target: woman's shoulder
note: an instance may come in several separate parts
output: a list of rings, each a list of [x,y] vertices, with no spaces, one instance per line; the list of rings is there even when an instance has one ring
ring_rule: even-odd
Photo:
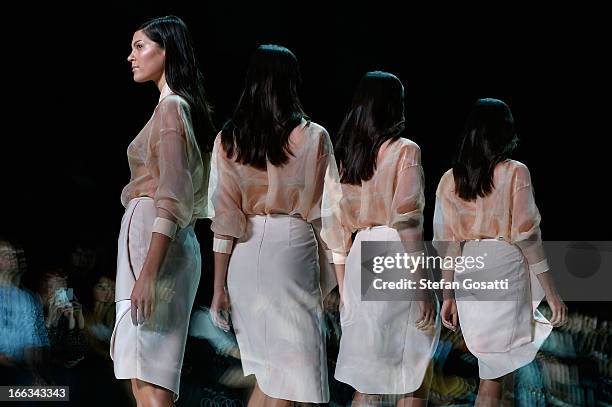
[[[391,139],[382,144],[378,152],[378,160],[381,165],[386,162],[392,165],[399,164],[401,169],[421,164],[421,151],[418,145],[410,139],[402,137],[395,139],[396,140]]]
[[[305,119],[303,119],[301,124],[296,129],[301,134],[300,138],[304,140],[304,146],[309,146],[321,152],[328,153],[333,150],[333,145],[329,134],[323,126],[315,122]]]
[[[436,194],[439,196],[446,194],[454,194],[454,187],[455,189],[453,169],[451,168],[444,172],[440,179],[437,190]]]
[[[308,119],[303,119],[302,123],[296,128],[301,128],[310,135],[314,138],[318,140],[325,137],[329,137],[329,134],[325,128],[321,125]]]
[[[530,173],[527,165],[519,161],[511,159],[508,159],[498,164],[496,168],[496,172],[501,172],[508,176],[512,178],[530,178]]]
[[[181,96],[177,94],[171,93],[160,100],[158,104],[155,109],[155,113],[174,113],[178,114],[181,113],[185,113],[189,111],[189,104],[186,99]]]
[[[216,144],[220,144],[223,136],[223,130],[220,130],[215,137],[214,143]]]
[[[516,189],[531,185],[531,176],[530,172],[528,168],[524,163],[514,160],[509,159],[504,162],[505,166],[504,168],[506,177],[505,178],[507,183]]]
[[[408,138],[404,137],[399,137],[397,141],[397,144],[400,149],[405,150],[416,150],[420,151],[420,148],[417,143]]]
[[[191,119],[189,111],[189,104],[184,98],[176,94],[169,94],[160,100],[153,113],[151,122],[154,128],[191,128]]]
[[[453,172],[453,168],[451,168],[449,169],[442,174],[441,180],[445,180],[445,181],[449,179],[454,179]]]
[[[528,170],[527,165],[519,161],[512,159],[508,159],[499,164],[505,165],[507,169],[523,171]]]
[[[227,152],[223,143],[223,134],[224,136],[223,130],[220,130],[217,134],[213,143],[213,155],[216,155],[219,159],[219,157],[224,160],[228,160],[230,162],[234,162],[228,157],[227,156]]]

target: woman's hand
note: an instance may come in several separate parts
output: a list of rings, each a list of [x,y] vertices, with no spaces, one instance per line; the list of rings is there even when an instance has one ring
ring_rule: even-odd
[[[442,306],[441,311],[441,317],[443,325],[447,328],[454,332],[457,330],[458,324],[458,318],[456,302],[454,299],[445,299]]]
[[[550,322],[554,327],[557,327],[563,325],[567,322],[567,316],[568,310],[566,306],[558,293],[550,271],[537,274],[538,280],[544,291],[547,302],[552,312],[552,316]]]
[[[339,308],[343,307],[345,302],[344,293],[344,287],[345,279],[344,281],[345,271],[345,264],[334,264],[334,269],[336,276],[336,277],[338,284],[338,290],[340,299],[339,304]]]
[[[171,241],[169,237],[160,233],[153,232],[146,259],[131,294],[131,314],[133,325],[143,324],[146,320],[151,318],[155,310],[156,302],[156,292],[158,276],[164,262]],[[166,216],[165,217],[173,221],[176,221]]]
[[[420,312],[420,317],[415,323],[416,328],[420,330],[425,331],[431,328],[434,324],[436,311],[433,302],[428,298],[422,300],[414,301],[418,304]]]
[[[55,296],[51,296],[49,300],[48,316],[45,319],[45,324],[48,329],[53,326],[57,326],[58,321],[61,314],[60,310],[55,300]]]
[[[229,297],[225,289],[215,290],[212,301],[210,309],[211,318],[214,325],[227,332],[230,330],[229,311],[230,313],[230,302]]]
[[[344,305],[344,289],[343,282],[341,282],[343,283],[338,285],[339,289],[338,291],[339,293],[339,309],[343,307]]]
[[[155,295],[155,289],[157,278],[157,272],[148,270],[147,264],[145,264],[135,284],[130,297],[131,303],[131,314],[132,322],[135,326],[143,323],[152,316],[155,309],[155,304],[156,300]]]
[[[567,320],[568,313],[568,309],[564,302],[556,291],[546,294],[546,300],[552,312],[550,322],[553,327],[558,327],[566,324]]]

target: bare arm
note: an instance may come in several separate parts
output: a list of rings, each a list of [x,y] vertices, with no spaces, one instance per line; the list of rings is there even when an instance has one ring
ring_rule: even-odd
[[[214,252],[214,293],[225,291],[225,285],[228,266],[229,264],[230,254],[218,252]]]
[[[145,261],[131,294],[131,304],[132,302],[131,315],[133,324],[136,325],[151,317],[155,308],[155,287],[157,282],[157,278],[165,259],[171,241],[170,237],[161,233],[153,232]],[[158,215],[174,222],[175,220],[170,213],[159,207]]]
[[[231,256],[231,252],[214,250],[214,290],[213,297],[210,309],[211,317],[214,324],[225,331],[229,331],[230,327],[229,315],[230,303],[229,297],[226,288],[226,279],[229,262]],[[233,242],[233,238],[229,236],[221,236],[216,234],[214,239],[218,242]]]
[[[344,282],[345,268],[345,264],[334,264],[334,268],[338,285],[340,296],[341,305],[344,301],[343,293],[344,291]]]

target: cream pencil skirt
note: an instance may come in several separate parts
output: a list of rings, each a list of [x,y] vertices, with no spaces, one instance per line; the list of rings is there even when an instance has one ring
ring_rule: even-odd
[[[175,240],[171,242],[163,265],[158,275],[156,287],[156,305],[152,317],[138,326],[132,324],[130,296],[135,283],[143,266],[151,240],[152,228],[156,213],[153,199],[146,197],[131,199],[123,216],[118,243],[118,252],[116,286],[116,322],[111,339],[110,354],[113,360],[115,376],[119,379],[129,379],[136,378],[165,388],[174,392],[174,400],[178,399],[181,372],[190,314],[200,279],[201,269],[200,247],[195,235],[192,225],[178,230]]]
[[[231,306],[231,317],[240,351],[244,375],[254,374],[261,390],[270,397],[301,402],[324,403],[329,401],[326,360],[318,249],[313,227],[300,217],[279,214],[271,215],[252,215],[247,218],[247,230],[244,237],[237,240],[230,258],[227,283]]]
[[[413,392],[421,386],[439,339],[440,329],[440,320],[437,311],[434,326],[425,332],[420,330],[414,325],[420,317],[420,309],[416,301],[361,301],[361,282],[362,262],[361,243],[365,241],[384,241],[397,242],[401,240],[397,230],[386,226],[376,226],[363,229],[358,232],[346,260],[343,293],[344,302],[340,312],[342,333],[335,374],[336,379],[351,386],[361,393],[376,394],[404,394]],[[396,242],[389,250],[397,249]],[[392,255],[383,252],[376,255]],[[431,299],[437,306],[437,300]]]
[[[496,379],[532,362],[539,349],[552,330],[552,324],[536,309],[542,298],[542,289],[536,277],[529,272],[527,261],[517,246],[503,240],[491,239],[465,241],[461,255],[475,257],[484,256],[484,269],[476,272],[465,271],[461,273],[455,272],[454,277],[463,286],[463,280],[468,279],[477,282],[508,279],[508,289],[502,290],[493,298],[487,292],[476,289],[462,290],[461,295],[456,295],[456,301],[459,321],[466,346],[478,360],[480,379]]]

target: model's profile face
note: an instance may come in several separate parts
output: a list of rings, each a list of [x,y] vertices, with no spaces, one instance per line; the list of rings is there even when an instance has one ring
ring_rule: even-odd
[[[164,72],[165,66],[165,50],[160,46],[146,36],[143,30],[139,30],[134,33],[131,46],[132,50],[127,59],[131,64],[134,81],[139,82],[153,81],[157,82]]]

